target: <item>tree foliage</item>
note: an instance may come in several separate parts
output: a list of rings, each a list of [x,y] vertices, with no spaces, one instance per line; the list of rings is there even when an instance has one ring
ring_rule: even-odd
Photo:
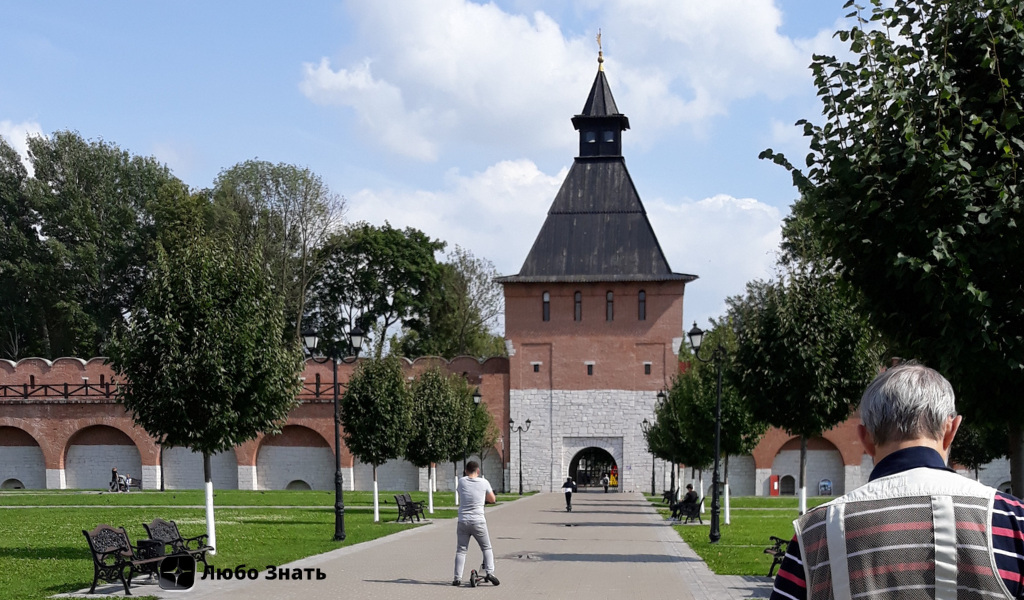
[[[713,328],[705,334],[701,356],[710,355],[711,351],[720,345],[725,350],[722,364],[721,451],[723,455],[747,455],[753,451],[767,427],[763,420],[758,419],[753,412],[748,399],[740,394],[734,383],[734,364],[738,344],[732,318],[728,316],[721,320],[712,322]],[[704,363],[697,360],[688,349],[683,348],[683,359],[690,363],[686,372],[677,376],[670,391],[669,398],[676,400],[681,422],[688,432],[687,438],[695,441],[700,446],[713,448],[715,432],[715,416],[717,400],[717,366],[713,363]]]
[[[739,313],[733,382],[756,419],[805,438],[816,436],[849,418],[866,386],[877,373],[881,359],[877,337],[867,323],[855,299],[834,275],[806,269],[792,269],[784,281],[748,284],[748,296],[733,303]]]
[[[357,325],[365,331],[376,329],[384,332],[393,325],[406,322],[428,311],[431,293],[442,274],[434,253],[444,249],[445,244],[411,228],[400,230],[385,224],[382,228],[359,222],[332,236],[322,250],[324,264],[322,275],[314,287],[310,307],[310,321],[332,339],[346,339],[347,331]],[[378,334],[376,354],[382,353],[385,336]]]
[[[980,467],[999,458],[1006,457],[1007,453],[1006,437],[1004,428],[987,425],[983,423],[976,423],[966,420],[960,425],[950,451],[949,462],[961,465],[977,472]]]
[[[263,266],[198,236],[167,251],[160,247],[150,275],[137,302],[131,306],[131,319],[117,327],[108,349],[110,362],[119,379],[118,399],[132,415],[134,420],[161,444],[186,448],[209,455],[233,448],[263,433],[276,432],[296,403],[302,359],[295,344],[282,344],[283,321],[280,303]]]
[[[373,465],[375,469],[386,462],[401,457],[405,453],[412,428],[412,405],[402,366],[398,358],[390,356],[361,361],[354,372],[340,405],[340,416],[344,431],[344,440],[351,453],[364,463]]]
[[[420,374],[412,384],[411,395],[411,432],[405,454],[407,460],[418,467],[426,467],[433,463],[445,462],[463,448],[464,432],[468,425],[469,415],[463,391],[464,383],[460,384],[456,375],[447,375],[435,367]]]
[[[1019,397],[1024,379],[1024,293],[1020,275],[1024,270],[1024,236],[1020,234],[1021,208],[1020,180],[1024,140],[1024,5],[1015,0],[897,0],[885,3],[873,0],[870,15],[836,36],[848,44],[854,60],[848,62],[816,55],[812,67],[824,111],[823,125],[800,121],[812,147],[805,173],[793,167],[786,158],[769,150],[762,154],[791,170],[802,197],[794,208],[795,218],[808,223],[825,259],[862,293],[865,307],[900,355],[917,357],[945,374],[958,390],[963,411],[973,418],[1010,426],[1021,443],[1024,407]],[[1015,489],[1024,486],[1023,454],[1014,468]]]
[[[8,144],[0,143],[0,221],[4,233],[0,246],[0,277],[4,284],[0,322],[1,349],[11,358],[34,355],[52,358],[60,356],[99,356],[116,323],[120,322],[141,291],[147,263],[154,258],[156,231],[150,208],[163,186],[177,182],[166,167],[151,158],[136,157],[105,141],[87,141],[75,132],[59,131],[48,137],[30,137],[27,142],[34,175],[30,176]]]
[[[494,280],[500,274],[489,260],[476,257],[466,249],[456,246],[448,255],[448,260],[440,265],[440,275],[430,291],[430,301],[425,311],[410,321],[397,343],[405,356],[441,356],[448,359],[462,355],[481,357],[504,355],[504,341],[491,330],[504,308],[503,290]]]
[[[277,288],[282,297],[290,339],[298,339],[306,306],[308,289],[320,272],[326,255],[318,251],[341,225],[345,209],[345,199],[330,189],[319,175],[306,168],[283,163],[273,164],[265,161],[249,160],[222,171],[216,180],[211,211],[211,227],[216,234],[227,241],[240,252],[256,257],[270,268]]]

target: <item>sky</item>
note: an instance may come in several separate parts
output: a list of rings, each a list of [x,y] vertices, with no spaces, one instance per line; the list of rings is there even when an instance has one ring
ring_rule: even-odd
[[[619,109],[631,120],[622,142],[625,160],[673,271],[699,275],[687,289],[683,319],[702,324],[724,311],[726,297],[742,293],[747,281],[773,276],[781,223],[796,195],[788,172],[756,156],[771,147],[801,165],[808,148],[795,121],[822,121],[809,67],[813,53],[841,54],[844,50],[832,34],[843,24],[842,0],[507,0],[485,3],[462,0],[391,0],[279,2],[0,2],[0,134],[23,153],[26,137],[68,129],[162,161],[193,188],[210,187],[220,170],[252,158],[308,166],[347,199],[347,220],[413,227],[491,260],[502,274],[518,273],[579,145],[570,118],[581,111],[597,70],[596,32],[602,32],[606,74]]]

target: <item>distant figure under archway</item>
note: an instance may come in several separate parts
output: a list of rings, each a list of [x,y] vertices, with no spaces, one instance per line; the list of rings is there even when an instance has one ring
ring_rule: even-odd
[[[596,447],[589,447],[580,451],[572,458],[569,468],[569,475],[579,487],[602,487],[602,479],[617,470],[617,465],[612,455],[604,449]]]

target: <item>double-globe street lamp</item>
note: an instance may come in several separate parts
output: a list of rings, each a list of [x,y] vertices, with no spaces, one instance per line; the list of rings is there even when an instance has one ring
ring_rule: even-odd
[[[321,364],[331,361],[333,374],[333,392],[335,435],[335,456],[336,462],[335,485],[336,500],[335,505],[335,526],[334,541],[344,541],[346,537],[344,520],[343,479],[341,457],[340,424],[338,369],[339,362],[347,364],[354,363],[357,359],[365,338],[365,334],[357,325],[349,333],[350,345],[354,352],[353,356],[341,356],[341,348],[337,342],[333,343],[322,358],[317,358],[315,354],[320,341],[318,333],[312,329],[308,329],[302,332],[303,344],[314,362]]]
[[[509,419],[510,432],[514,433],[518,433],[519,451],[519,496],[523,495],[522,464],[522,448],[521,437],[523,432],[528,432],[532,421],[528,418],[525,422],[526,426],[525,429],[521,426],[514,426],[514,420]]]
[[[725,348],[719,343],[707,359],[701,358],[700,351],[705,332],[699,328],[695,322],[693,327],[687,334],[690,340],[690,345],[695,357],[703,363],[715,363],[717,371],[717,395],[715,419],[715,442],[712,501],[710,530],[709,539],[712,544],[717,543],[721,537],[719,517],[720,513],[720,492],[719,487],[720,473],[719,469],[720,461],[721,415],[722,383],[722,366],[725,355]]]
[[[651,453],[652,455],[651,487],[651,495],[653,496],[656,494],[655,479],[656,458],[652,449]],[[651,428],[651,423],[645,418],[641,424],[641,429],[647,441],[649,449],[651,445],[649,439],[647,439]],[[663,393],[659,391],[659,398],[663,397]]]

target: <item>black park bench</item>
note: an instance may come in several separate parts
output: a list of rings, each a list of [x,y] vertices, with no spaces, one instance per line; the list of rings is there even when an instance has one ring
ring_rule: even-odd
[[[764,554],[771,554],[773,557],[773,562],[768,573],[768,577],[773,577],[775,568],[782,564],[788,548],[788,540],[783,539],[775,536],[770,536],[770,540],[773,544],[764,550]]]
[[[163,556],[145,557],[138,555],[139,548],[131,545],[124,529],[102,524],[91,531],[81,530],[87,540],[94,563],[94,578],[89,593],[94,593],[98,581],[102,580],[109,583],[120,581],[124,587],[125,595],[131,595],[129,588],[133,577],[137,574],[144,573],[151,574],[155,573]],[[124,576],[127,569],[127,578]]]
[[[418,522],[425,517],[423,510],[423,503],[412,501],[410,493],[405,493],[400,495],[394,495],[398,508],[398,518],[395,522],[401,522],[407,519],[411,522],[414,516]]]
[[[175,521],[166,521],[156,517],[151,523],[143,525],[150,539],[162,542],[166,551],[166,546],[171,546],[171,551],[166,555],[189,555],[194,557],[197,562],[201,562],[207,567],[206,553],[214,548],[206,544],[207,534],[186,538],[182,537]]]
[[[680,507],[680,513],[684,524],[690,523],[691,521],[696,520],[701,524],[703,524],[701,513],[701,508],[704,502],[704,498],[701,498],[698,503],[682,504]]]

